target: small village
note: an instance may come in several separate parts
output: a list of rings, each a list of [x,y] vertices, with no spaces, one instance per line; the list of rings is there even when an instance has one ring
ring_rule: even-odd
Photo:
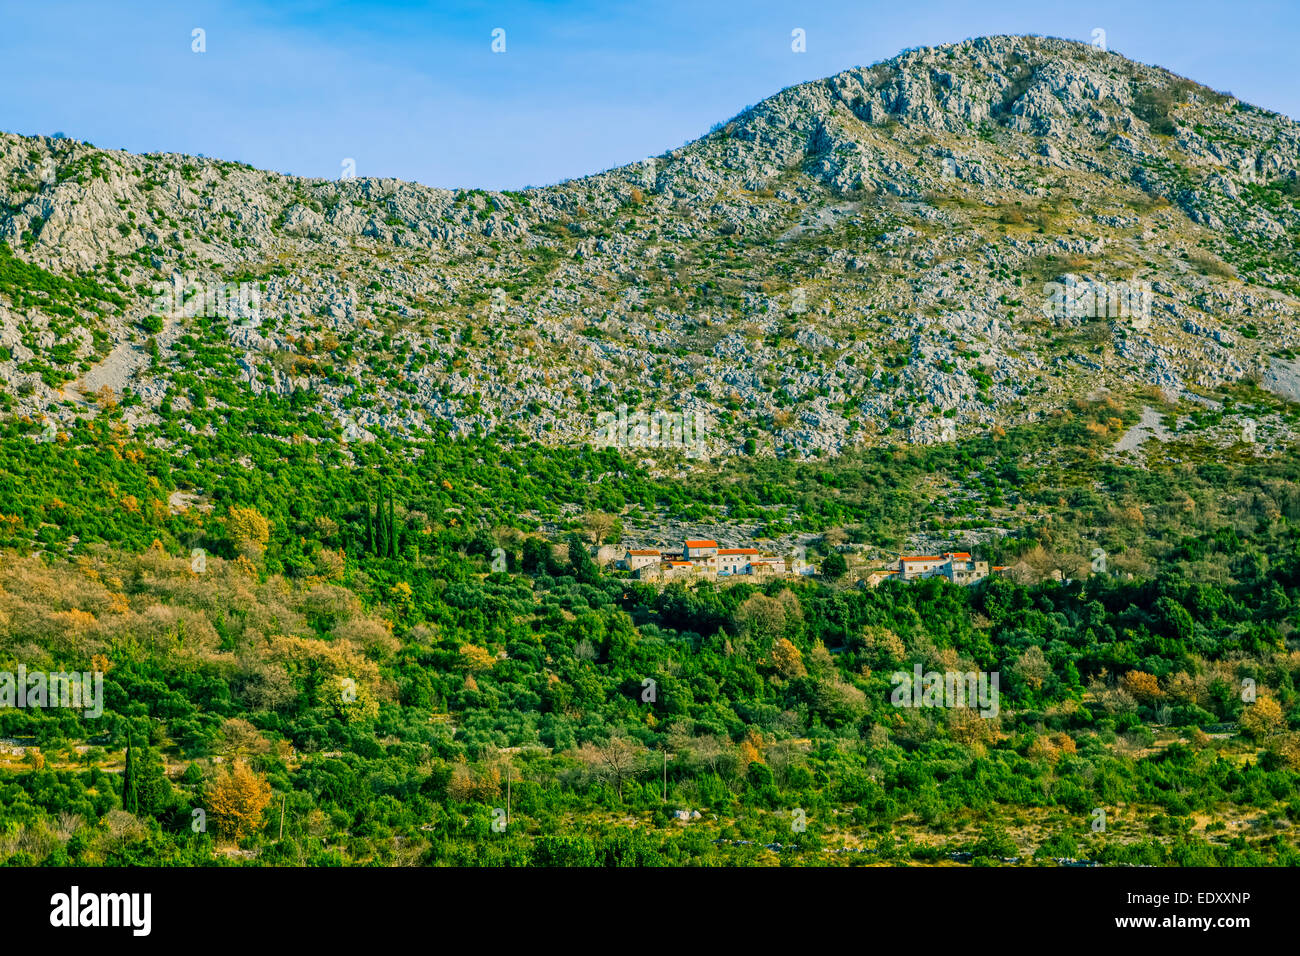
[[[713,580],[746,577],[753,579],[816,576],[820,569],[800,555],[784,555],[752,547],[726,548],[713,539],[683,539],[681,550],[629,549],[618,563],[621,568],[634,574],[638,580],[665,582],[675,580]],[[891,578],[908,581],[934,577],[941,577],[965,587],[1008,569],[1003,566],[990,566],[989,562],[975,560],[969,552],[945,552],[939,555],[899,556],[895,565],[866,572],[858,581],[865,586],[874,587]]]
[[[896,566],[871,571],[863,579],[867,586],[874,587],[893,577],[906,581],[932,577],[943,577],[955,584],[971,585],[990,576],[1008,570],[1006,566],[990,566],[988,562],[974,560],[969,552],[946,552],[936,556],[899,556]]]
[[[751,547],[739,548],[721,548],[716,540],[705,539],[685,539],[680,551],[663,551],[656,549],[629,549],[621,563],[624,569],[632,572],[639,580],[654,581],[714,579],[748,575],[758,579],[777,577],[814,575],[818,570],[801,557],[781,555]]]

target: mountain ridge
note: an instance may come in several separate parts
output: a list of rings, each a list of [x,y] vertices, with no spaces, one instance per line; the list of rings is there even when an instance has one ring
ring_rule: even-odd
[[[0,236],[12,262],[93,281],[126,303],[99,316],[74,301],[75,323],[41,311],[59,295],[0,287],[1,378],[12,410],[30,416],[94,413],[87,398],[99,388],[140,397],[127,414],[132,428],[159,428],[159,407],[193,405],[178,377],[205,378],[184,338],[222,355],[208,371],[251,392],[304,393],[347,434],[427,430],[442,421],[454,434],[510,428],[541,441],[592,441],[601,415],[626,407],[699,417],[712,453],[834,454],[860,443],[943,440],[952,435],[1036,418],[1082,389],[1161,387],[1175,396],[1251,377],[1288,398],[1297,341],[1286,320],[1296,312],[1300,125],[1171,74],[1074,41],[1032,37],[989,37],[904,52],[887,61],[782,89],[696,140],[647,161],[528,191],[446,190],[387,179],[310,180],[175,153],[137,156],[64,141],[0,135]],[[1135,322],[1052,314],[1050,285],[1087,288],[1149,284],[1152,313]],[[221,315],[190,316],[165,293],[179,285],[220,300]],[[221,293],[243,285],[255,289],[256,310]]]

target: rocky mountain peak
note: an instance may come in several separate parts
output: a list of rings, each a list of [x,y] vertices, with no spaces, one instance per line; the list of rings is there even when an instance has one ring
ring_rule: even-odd
[[[237,382],[243,393],[299,393],[346,432],[506,429],[549,441],[589,441],[618,409],[693,417],[708,453],[828,454],[861,443],[935,440],[1040,415],[1082,391],[1158,387],[1177,395],[1253,376],[1280,389],[1294,374],[1300,126],[1168,72],[1077,42],[1041,37],[988,37],[919,50],[778,92],[690,143],[653,159],[547,187],[514,192],[454,191],[380,178],[302,179],[208,158],[102,150],[73,140],[0,135],[0,239],[6,246],[0,301],[0,376],[15,411],[40,418],[68,402],[93,415],[87,396],[102,388],[140,398],[133,425],[157,429],[193,377]]]

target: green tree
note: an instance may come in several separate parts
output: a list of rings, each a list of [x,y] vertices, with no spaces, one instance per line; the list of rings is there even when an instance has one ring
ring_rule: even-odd
[[[138,812],[151,815],[156,815],[170,807],[172,798],[172,786],[166,775],[163,759],[160,752],[152,748],[141,748],[133,763],[135,778],[134,788],[138,805]]]
[[[368,552],[372,554],[376,552],[376,541],[375,522],[371,512],[370,497],[367,491],[364,508],[365,518],[366,547]]]
[[[832,580],[837,580],[845,575],[848,570],[847,562],[843,555],[837,552],[832,552],[823,560],[821,568],[821,573],[826,577]]]
[[[135,762],[135,756],[131,733],[128,731],[123,775],[122,794],[122,808],[131,814],[139,814],[139,792]]]
[[[398,555],[398,530],[395,518],[394,500],[390,490],[388,501],[388,531],[387,556],[395,559]]]
[[[387,546],[387,530],[383,505],[384,499],[383,488],[381,483],[376,497],[374,525],[374,539],[372,543],[372,553],[380,557],[386,556]]]
[[[568,538],[569,560],[573,575],[580,583],[594,583],[600,578],[597,567],[580,536],[576,533],[571,533]]]

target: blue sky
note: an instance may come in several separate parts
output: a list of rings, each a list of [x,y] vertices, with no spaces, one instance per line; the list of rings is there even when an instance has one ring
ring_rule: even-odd
[[[297,175],[338,177],[345,157],[355,159],[357,176],[391,176],[445,187],[517,188],[545,184],[631,162],[672,149],[783,87],[891,57],[902,49],[991,34],[1032,33],[1089,40],[1095,27],[1105,29],[1110,50],[1167,68],[1291,117],[1300,116],[1300,87],[1294,66],[1300,33],[1300,4],[1294,0],[1067,2],[1048,0],[926,0],[787,2],[477,2],[208,2],[156,0],[111,4],[98,0],[0,1],[0,129],[26,134],[63,133],[104,147],[206,154]],[[791,30],[805,30],[807,52],[791,52]],[[206,53],[192,53],[192,30],[205,30]],[[492,53],[492,30],[505,30],[505,53]]]

